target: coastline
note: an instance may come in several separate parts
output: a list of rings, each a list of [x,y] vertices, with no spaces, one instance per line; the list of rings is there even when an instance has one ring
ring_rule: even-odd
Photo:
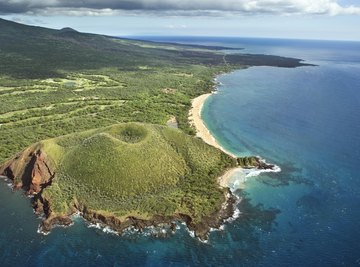
[[[216,91],[212,91],[211,93],[206,93],[192,99],[192,105],[188,115],[188,119],[190,124],[195,128],[196,132],[196,136],[202,139],[206,143],[214,147],[219,149],[231,157],[238,160],[241,159],[249,159],[249,157],[240,158],[227,150],[222,146],[218,142],[206,126],[201,116],[202,109],[207,99],[212,95],[216,93]],[[255,159],[255,164],[251,164],[246,163],[230,169],[226,170],[223,175],[218,178],[218,184],[223,188],[230,188],[229,182],[232,176],[238,171],[245,171],[245,179],[241,181],[241,188],[245,187],[246,178],[250,177],[257,176],[262,173],[271,172],[281,172],[281,168],[274,164],[270,164],[266,162],[266,160],[259,156],[254,156],[250,161]],[[217,86],[218,84],[215,77],[214,79]]]
[[[206,126],[201,116],[202,109],[206,101],[210,96],[214,94],[214,92],[210,93],[206,93],[197,97],[192,100],[192,106],[189,112],[188,118],[190,123],[196,130],[196,136],[202,139],[206,143],[214,147],[219,149],[228,155],[234,158],[237,158],[237,156],[228,151],[218,143],[215,137],[214,137]],[[220,186],[224,188],[229,186],[229,179],[233,176],[235,172],[242,169],[241,167],[236,167],[228,170],[221,176],[217,179]]]
[[[74,198],[73,202],[69,203],[65,210],[58,211],[54,211],[53,208],[56,204],[57,199],[53,199],[47,195],[43,194],[43,190],[52,185],[56,171],[56,166],[53,162],[51,157],[40,143],[36,143],[19,153],[13,158],[4,163],[0,168],[0,178],[8,177],[14,189],[23,189],[26,196],[30,197],[34,212],[41,218],[41,222],[38,228],[38,233],[47,234],[55,227],[67,227],[73,225],[73,218],[74,214],[81,216],[86,221],[97,226],[112,232],[123,233],[126,229],[131,228],[141,231],[148,227],[165,227],[170,232],[174,231],[176,222],[181,222],[186,224],[189,231],[193,232],[195,237],[204,242],[208,239],[208,235],[211,229],[217,229],[223,225],[226,221],[234,217],[235,204],[237,200],[236,196],[232,194],[229,188],[224,188],[223,192],[224,196],[224,203],[216,207],[216,210],[198,219],[191,213],[176,211],[172,214],[167,215],[154,213],[145,218],[140,215],[127,214],[122,217],[117,217],[114,213],[101,210],[91,210],[86,204]],[[23,184],[23,181],[29,181],[29,185]],[[21,180],[15,179],[21,176]]]
[[[205,102],[213,93],[207,93],[197,97],[192,100],[192,108],[190,109],[188,118],[191,125],[195,127],[196,131],[196,136],[200,138],[206,143],[212,146],[221,150],[225,153],[234,158],[237,158],[237,156],[228,151],[218,143],[214,136],[212,135],[206,126],[202,118],[201,117],[201,112]]]
[[[229,184],[231,177],[238,171],[243,169],[240,167],[234,167],[236,168],[232,168],[226,171],[223,175],[218,178],[218,182],[220,186],[226,188],[224,187],[229,187]]]

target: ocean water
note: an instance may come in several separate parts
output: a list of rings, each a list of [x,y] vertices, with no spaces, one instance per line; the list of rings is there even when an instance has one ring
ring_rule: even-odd
[[[152,236],[150,229],[146,234],[130,232],[120,236],[105,232],[101,229],[91,228],[78,217],[70,228],[56,228],[47,236],[36,233],[40,221],[32,212],[29,200],[18,192],[12,192],[5,181],[0,183],[0,266],[7,266],[323,266],[360,266],[360,62],[360,43],[344,42],[225,38],[188,38],[161,38],[161,40],[187,43],[210,44],[246,48],[242,52],[271,54],[301,58],[318,66],[289,69],[268,67],[255,67],[217,76],[219,82],[218,93],[211,96],[205,104],[202,113],[206,124],[222,145],[236,155],[260,155],[269,162],[279,165],[283,171],[279,173],[264,173],[255,177],[248,177],[243,190],[237,189],[235,181],[244,179],[244,174],[240,173],[233,177],[234,190],[243,200],[237,205],[241,213],[238,219],[226,224],[223,230],[211,232],[209,243],[204,244],[191,237],[181,224],[177,233],[159,237]]]

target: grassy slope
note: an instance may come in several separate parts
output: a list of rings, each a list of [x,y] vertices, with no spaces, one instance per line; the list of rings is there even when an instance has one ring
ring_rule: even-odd
[[[99,35],[82,33],[71,31],[62,31],[24,25],[6,21],[0,19],[0,25],[1,29],[0,34],[0,48],[2,52],[0,55],[1,62],[0,73],[6,74],[19,78],[32,78],[63,77],[66,72],[76,72],[96,70],[114,67],[124,71],[139,70],[138,66],[159,67],[166,67],[170,65],[181,66],[187,65],[192,63],[199,64],[220,64],[223,60],[222,55],[206,49],[201,51],[197,47],[176,45],[178,46],[150,43],[113,38]]]
[[[193,134],[194,130],[188,124],[187,116],[192,98],[211,90],[213,84],[212,79],[216,73],[247,65],[298,66],[298,60],[269,56],[243,55],[224,55],[213,49],[200,48],[199,46],[187,46],[118,39],[97,35],[80,33],[73,31],[62,31],[24,25],[0,19],[0,101],[2,105],[0,111],[0,163],[17,152],[40,140],[76,132],[110,125],[115,123],[132,121],[163,124],[172,116],[176,117],[183,132]]]
[[[200,52],[198,48],[161,45],[157,46],[152,43],[148,49],[144,42],[109,38],[104,36],[60,31],[28,26],[0,20],[0,100],[2,104],[0,111],[0,162],[33,143],[43,139],[109,125],[116,123],[133,121],[164,124],[172,114],[178,118],[180,128],[189,133],[193,131],[189,126],[187,120],[187,111],[190,106],[190,99],[208,90],[212,84],[211,79],[214,73],[224,69],[222,56],[210,51]],[[170,93],[166,93],[166,88],[176,89]],[[218,66],[209,68],[209,64]]]
[[[182,132],[193,134],[194,130],[189,126],[187,116],[193,98],[212,89],[214,74],[249,65],[298,66],[298,60],[269,56],[243,55],[223,55],[214,49],[118,39],[98,35],[79,33],[71,30],[61,31],[23,25],[0,19],[0,127],[0,163],[17,152],[41,140],[72,134],[67,136],[42,142],[46,150],[58,164],[60,172],[54,184],[45,190],[44,194],[56,200],[53,209],[64,213],[75,198],[95,209],[103,209],[107,212],[113,212],[120,216],[131,213],[152,214],[156,212],[166,214],[178,211],[190,214],[197,219],[220,205],[223,200],[222,192],[218,188],[215,178],[230,164],[227,157],[215,149],[178,131],[156,126],[145,126],[145,139],[135,144],[125,144],[117,138],[121,126],[110,128],[114,124],[132,122],[163,124],[172,116],[176,117]]]
[[[112,213],[120,217],[132,215],[145,218],[155,214],[170,215],[179,212],[190,215],[196,220],[217,210],[224,201],[224,195],[223,190],[219,189],[216,180],[226,167],[235,166],[235,161],[220,151],[208,145],[196,138],[186,135],[180,131],[168,127],[145,124],[129,123],[115,125],[108,127],[65,136],[48,140],[42,142],[43,150],[54,160],[58,170],[57,175],[52,185],[44,190],[43,195],[54,204],[53,211],[57,213],[65,213],[73,206],[74,200],[85,205],[89,209],[102,211],[106,214]]]

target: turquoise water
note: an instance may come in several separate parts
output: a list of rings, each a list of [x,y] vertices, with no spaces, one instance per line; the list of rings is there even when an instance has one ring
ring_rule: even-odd
[[[12,192],[5,183],[0,183],[0,266],[237,266],[360,266],[360,226],[360,164],[360,44],[354,43],[247,39],[199,39],[193,40],[184,38],[182,42],[213,43],[247,48],[246,52],[275,54],[303,58],[320,66],[289,69],[266,67],[255,67],[219,76],[218,94],[214,95],[207,101],[203,110],[203,116],[208,127],[223,145],[234,153],[240,155],[259,155],[281,167],[282,172],[265,174],[247,179],[245,190],[235,192],[244,199],[238,206],[241,213],[239,218],[225,226],[224,230],[211,232],[209,243],[205,244],[193,239],[182,225],[175,234],[159,237],[135,233],[127,233],[121,236],[105,233],[100,229],[91,228],[78,217],[72,227],[54,229],[47,237],[37,233],[39,219],[33,214],[28,199],[22,196],[20,192]]]
[[[231,151],[239,155],[260,155],[284,169],[281,173],[268,175],[264,174],[254,179],[249,178],[245,190],[253,205],[263,204],[265,208],[275,207],[280,213],[273,222],[273,230],[270,235],[263,234],[260,238],[265,254],[260,265],[270,266],[273,261],[279,265],[306,266],[352,266],[360,264],[359,244],[360,230],[359,224],[360,210],[358,206],[360,202],[360,64],[349,56],[349,52],[339,61],[343,49],[340,45],[336,50],[333,46],[333,55],[326,50],[327,61],[324,54],[314,54],[311,61],[319,65],[318,67],[303,67],[295,69],[284,69],[268,67],[251,68],[220,76],[218,79],[221,84],[218,93],[208,100],[203,111],[203,116],[208,126],[220,142]],[[286,49],[286,55],[302,57],[302,49]],[[353,46],[354,58],[359,55],[359,46]],[[304,54],[307,58],[311,57],[311,50],[307,49]]]

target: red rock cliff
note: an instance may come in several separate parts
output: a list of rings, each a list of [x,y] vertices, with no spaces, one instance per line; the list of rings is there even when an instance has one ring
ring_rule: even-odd
[[[15,188],[21,188],[28,194],[36,194],[40,192],[42,188],[50,183],[55,173],[49,162],[47,155],[35,146],[33,146],[23,151],[16,156],[12,159],[8,161],[0,167],[0,175],[6,176],[13,181]]]

